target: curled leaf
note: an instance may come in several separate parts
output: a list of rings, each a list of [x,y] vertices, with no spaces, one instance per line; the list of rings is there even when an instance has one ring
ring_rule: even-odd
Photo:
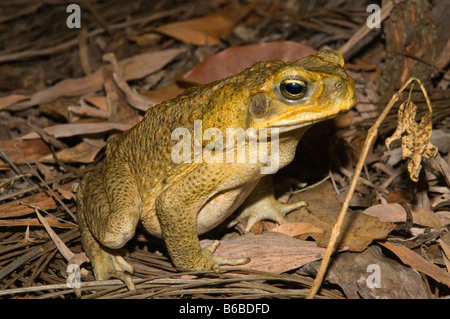
[[[424,116],[418,124],[415,119],[416,117],[417,106],[411,100],[411,94],[408,99],[400,105],[398,112],[398,122],[396,130],[392,136],[386,139],[385,143],[388,150],[391,143],[396,140],[402,137],[402,159],[410,158],[411,160],[408,165],[411,180],[417,182],[420,171],[422,166],[421,161],[422,157],[428,158],[437,157],[438,148],[429,142],[432,134],[431,109],[427,95],[426,96],[429,107],[429,113]]]

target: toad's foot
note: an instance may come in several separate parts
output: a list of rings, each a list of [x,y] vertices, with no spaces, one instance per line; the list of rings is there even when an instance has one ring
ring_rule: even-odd
[[[125,274],[125,271],[133,275],[134,273],[134,268],[130,264],[125,261],[123,257],[113,252],[109,252],[102,249],[103,250],[98,250],[96,255],[91,261],[96,279],[99,280],[105,280],[115,278],[122,280],[127,286],[129,290],[135,290],[134,282],[133,284],[132,280],[130,275]]]
[[[280,224],[286,223],[285,215],[291,212],[307,205],[306,201],[300,201],[295,203],[287,204],[282,203],[275,199],[274,195],[269,195],[262,198],[257,201],[252,203],[248,203],[242,211],[239,217],[249,217],[247,223],[245,230],[245,232],[249,232],[254,225],[259,221],[268,219]]]
[[[220,265],[229,265],[233,266],[246,264],[250,262],[250,258],[231,258],[225,257],[218,255],[213,255],[215,251],[220,244],[220,241],[216,240],[206,247],[202,249],[202,259],[204,259],[207,264],[211,265],[209,269],[212,269],[216,273],[220,273]]]
[[[253,191],[243,204],[243,208],[239,216],[244,218],[248,217],[247,225],[244,232],[249,232],[250,230],[258,221],[268,219],[280,224],[286,223],[285,215],[291,212],[307,205],[307,203],[303,201],[295,202],[297,203],[285,204],[280,202],[275,198],[272,177],[270,174],[261,179]]]

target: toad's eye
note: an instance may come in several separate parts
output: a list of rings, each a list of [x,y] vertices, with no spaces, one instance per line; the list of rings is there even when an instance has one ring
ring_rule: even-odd
[[[280,92],[283,96],[284,97],[289,100],[298,100],[304,97],[306,94],[308,90],[308,84],[305,80],[288,78],[280,82],[280,87],[279,85]]]

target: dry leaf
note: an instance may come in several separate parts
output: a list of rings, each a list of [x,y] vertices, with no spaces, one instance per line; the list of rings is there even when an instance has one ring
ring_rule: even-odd
[[[408,299],[427,298],[427,289],[419,273],[415,270],[385,258],[382,253],[380,247],[374,246],[370,246],[365,251],[358,253],[343,252],[335,255],[326,275],[325,280],[329,282],[340,286],[343,290],[347,298],[354,299],[391,299]],[[316,261],[302,267],[298,272],[303,275],[311,275],[315,276],[321,263]],[[373,266],[378,268],[380,276],[379,287],[370,286],[374,272]]]
[[[78,265],[76,266],[81,266],[81,264],[89,262],[89,258],[87,256],[85,252],[81,252],[83,253],[74,254],[70,260],[68,261],[68,265],[73,264]]]
[[[406,213],[403,207],[399,204],[395,203],[385,204],[375,205],[370,207],[363,211],[364,214],[376,217],[385,222],[394,222],[392,223],[405,222],[406,220]],[[437,228],[442,227],[441,222],[434,212],[427,210],[416,205],[410,205],[414,225],[415,224]]]
[[[41,139],[37,133],[33,133],[38,139],[29,141],[11,140],[0,140],[0,149],[8,158],[12,162],[16,164],[25,164],[24,160],[17,151],[14,147],[15,144],[21,152],[25,158],[29,163],[36,163],[42,157],[48,154],[51,154],[51,151],[48,145]],[[0,160],[0,167],[9,167],[9,164],[5,163],[1,158]]]
[[[402,141],[402,159],[410,158],[408,165],[411,180],[417,182],[421,167],[421,161],[422,157],[429,158],[437,156],[438,150],[435,146],[429,143],[432,131],[431,115],[431,111],[423,117],[419,124],[415,121],[417,106],[411,101],[410,98],[404,102],[399,106],[398,115],[398,122],[396,131],[394,132],[392,136],[386,139],[385,143],[388,150],[390,145],[394,140],[399,139],[403,134]]]
[[[0,98],[0,110],[4,109],[18,102],[28,99],[28,96],[16,94],[12,94],[12,95],[1,97]]]
[[[102,110],[107,111],[107,104],[106,97],[104,96],[90,96],[83,99],[87,102]]]
[[[34,213],[34,209],[26,205],[19,204],[15,201],[0,205],[0,218],[7,218],[18,217]],[[20,200],[22,203],[29,204],[40,207],[41,209],[46,210],[55,209],[57,206],[55,200],[44,192],[35,194]]]
[[[174,83],[160,89],[144,92],[140,93],[143,95],[150,100],[151,100],[154,105],[158,104],[163,102],[174,98],[183,92],[184,90],[181,88],[175,83]]]
[[[140,120],[138,111],[130,106],[128,103],[124,93],[120,89],[117,85],[114,79],[113,75],[114,73],[110,70],[105,69],[103,73],[104,85],[105,90],[109,116],[108,119],[111,122],[120,123],[124,123],[129,124],[133,126],[137,124]]]
[[[39,213],[37,209],[36,208],[35,212],[38,217],[38,218],[47,231],[54,242],[56,246],[60,252],[66,260],[70,260],[74,255],[72,252],[64,243],[59,237],[53,230],[50,226],[49,224],[43,216]]]
[[[433,279],[450,287],[450,274],[433,263],[427,260],[406,247],[401,245],[397,245],[389,242],[380,242],[381,246],[382,245],[391,251],[405,264],[433,278]]]
[[[199,18],[163,25],[155,29],[155,31],[177,39],[186,43],[200,46],[207,45],[216,45],[220,43],[221,39],[225,38],[229,32],[233,30],[235,24],[245,17],[251,9],[251,6],[239,6],[238,8],[220,13],[215,13]]]
[[[447,243],[441,238],[440,237],[437,241],[440,245],[441,248],[443,252],[443,256],[444,262],[446,266],[448,274],[449,272],[450,274],[450,245],[448,244],[450,237],[450,236],[448,233],[442,237],[447,238]]]
[[[31,219],[29,218],[26,218],[22,219],[0,219],[0,227],[6,227],[27,226],[42,226],[42,223],[36,218]],[[48,216],[44,218],[51,227],[67,229],[75,228],[76,226],[72,224],[60,222],[56,218]]]
[[[75,122],[79,120],[81,115],[81,117],[91,117],[104,119],[108,119],[109,115],[110,115],[108,111],[101,108],[93,107],[88,104],[87,104],[85,100],[82,99],[79,101],[80,105],[72,105],[67,108],[69,112],[69,116],[70,122]],[[105,109],[107,109],[106,102],[106,97],[104,97]]]
[[[431,206],[434,210],[435,209],[446,206],[450,206],[450,192],[449,192],[436,197],[432,198],[431,202]]]
[[[51,126],[44,128],[45,132],[55,137],[55,138],[70,137],[77,135],[83,135],[94,134],[108,131],[112,130],[125,131],[133,126],[129,124],[117,123],[110,123],[104,122],[102,123],[76,123],[62,124]],[[25,140],[41,138],[37,133],[33,132],[25,135],[20,138]]]
[[[448,188],[449,186],[450,188],[450,169],[449,165],[439,154],[435,160],[436,163],[440,169],[445,179]]]
[[[292,222],[288,222],[283,224],[282,224],[270,230],[276,232],[284,234],[289,236],[292,237],[298,236],[303,234],[316,233],[323,233],[324,231],[323,229],[316,227],[313,225],[309,223]]]
[[[65,163],[89,163],[93,162],[98,153],[106,143],[105,142],[99,143],[92,143],[85,140],[73,147],[60,150],[56,154],[59,160]],[[40,161],[49,163],[53,163],[54,159],[51,154],[41,158]]]
[[[319,234],[311,233],[310,236],[314,238],[319,246],[327,246],[331,232],[339,213],[341,206],[338,200],[331,183],[327,181],[318,186],[296,195],[291,198],[290,202],[295,202],[301,200],[308,202],[308,207],[291,213],[287,217],[287,221],[297,221],[310,223],[317,227],[324,229],[325,233]],[[338,241],[340,248],[347,248],[352,251],[362,251],[375,239],[383,239],[395,228],[395,224],[380,221],[378,218],[358,213],[348,211],[343,223]]]
[[[102,67],[95,72],[83,78],[71,79],[64,80],[53,86],[38,92],[32,95],[29,101],[25,101],[15,105],[22,107],[30,107],[44,102],[48,102],[62,96],[74,96],[83,95],[101,90],[103,86],[103,81],[102,72],[105,67]],[[123,60],[119,62],[119,67],[122,71],[123,77],[127,81],[141,78],[159,70],[181,53],[184,49],[167,49],[169,50],[158,51],[141,54]]]
[[[75,192],[73,189],[73,184],[66,184],[62,185],[55,183],[53,185],[53,189],[59,193],[64,199],[68,200],[72,200],[76,201],[76,197]]]
[[[57,152],[57,157],[62,161],[66,163],[89,163],[93,162],[99,151],[101,150],[105,143],[102,145],[95,145],[88,142],[84,141],[71,148],[67,148]],[[42,157],[42,161],[48,161],[53,162],[53,158],[47,156],[43,158]]]
[[[251,257],[251,262],[243,266],[245,268],[276,273],[280,273],[295,269],[309,262],[322,258],[325,249],[317,246],[314,242],[308,241],[302,241],[277,232],[267,232],[257,235],[250,233],[228,240],[221,240],[221,244],[216,250],[215,254],[233,258],[242,258]],[[210,244],[212,240],[201,240],[201,246],[204,247]]]
[[[161,40],[162,36],[163,35],[152,33],[146,33],[146,34],[130,36],[129,40],[136,42],[137,45],[143,47],[150,46],[154,45]]]
[[[149,108],[157,104],[152,101],[145,96],[138,93],[130,87],[126,81],[121,78],[115,73],[113,75],[116,84],[122,91],[125,95],[127,101],[130,105],[139,110],[145,111]]]
[[[58,119],[63,122],[69,121],[70,117],[69,108],[74,104],[78,103],[79,97],[61,97],[49,102],[41,103],[38,108],[40,114],[47,114],[53,118]]]
[[[151,100],[154,105],[159,104],[163,102],[174,98],[183,93],[184,89],[180,87],[175,83],[172,83],[162,88],[143,92],[140,93],[145,96],[150,100]]]
[[[301,43],[290,41],[284,41],[280,42],[276,41],[255,44],[237,47],[231,47],[220,52],[204,60],[186,74],[184,77],[187,81],[203,84],[209,83],[237,73],[259,61],[272,61],[279,60],[287,62],[291,62],[316,53],[315,49]]]

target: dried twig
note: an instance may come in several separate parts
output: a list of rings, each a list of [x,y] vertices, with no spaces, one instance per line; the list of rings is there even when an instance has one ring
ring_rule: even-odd
[[[39,255],[39,254],[50,250],[56,247],[54,241],[50,241],[46,243],[37,247],[32,248],[28,252],[17,258],[9,264],[0,270],[0,280],[2,279],[14,271],[23,264]],[[60,236],[61,240],[65,241],[65,242],[79,236],[79,229],[75,228],[65,233]]]
[[[220,274],[215,274],[211,272],[201,272],[197,271],[166,274],[149,278],[133,279],[138,291],[128,291],[121,280],[112,280],[80,282],[81,291],[95,289],[97,292],[82,297],[87,299],[106,298],[132,298],[173,297],[199,295],[232,295],[231,297],[247,298],[278,297],[304,298],[310,285],[301,278],[293,275],[275,274],[245,269],[231,269]],[[61,290],[39,296],[43,299],[71,293],[74,291],[65,284],[45,285],[4,290],[0,290],[0,296],[9,295],[20,295],[35,292]],[[299,287],[283,288],[270,285],[273,280],[291,285],[300,285]],[[342,298],[342,296],[324,290],[322,298]],[[184,278],[187,276],[196,276],[193,278]]]

